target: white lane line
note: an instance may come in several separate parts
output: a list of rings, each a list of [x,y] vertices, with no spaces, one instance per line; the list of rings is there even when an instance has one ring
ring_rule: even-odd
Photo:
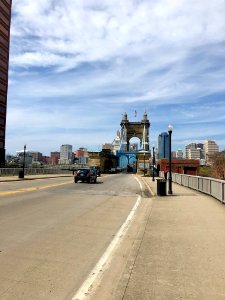
[[[143,179],[145,183],[146,186],[150,192],[152,196],[155,196],[155,194],[149,185],[147,184],[146,179]],[[137,177],[136,179],[138,180]]]
[[[74,296],[73,295],[72,300],[82,300],[87,299],[88,296],[90,296],[90,292],[94,290],[97,285],[100,281],[104,272],[109,266],[112,258],[113,252],[118,248],[124,237],[134,217],[136,211],[141,202],[141,196],[138,196],[137,200],[129,214],[126,220],[120,228],[116,235],[102,256],[81,286]],[[135,177],[139,184],[142,191],[142,185],[140,181]]]
[[[140,186],[141,191],[143,191],[143,187],[141,182],[138,178],[137,176],[133,175],[138,182]]]

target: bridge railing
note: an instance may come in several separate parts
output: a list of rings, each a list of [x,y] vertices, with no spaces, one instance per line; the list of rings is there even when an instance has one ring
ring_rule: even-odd
[[[72,174],[72,171],[68,169],[52,168],[25,168],[25,175],[38,175],[43,174],[41,175],[48,174]],[[0,168],[0,176],[18,176],[19,172],[20,169],[21,171],[21,168]]]
[[[184,186],[198,191],[209,195],[217,199],[223,203],[225,203],[225,180],[220,180],[212,178],[196,176],[184,174],[173,173],[172,176],[172,181],[176,183]],[[164,177],[164,173],[160,171],[160,177]]]

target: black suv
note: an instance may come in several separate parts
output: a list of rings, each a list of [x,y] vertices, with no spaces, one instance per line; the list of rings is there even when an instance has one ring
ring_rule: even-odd
[[[94,183],[96,183],[97,179],[97,173],[95,169],[91,168],[82,168],[75,171],[74,176],[74,181],[76,184],[79,180],[83,182]]]

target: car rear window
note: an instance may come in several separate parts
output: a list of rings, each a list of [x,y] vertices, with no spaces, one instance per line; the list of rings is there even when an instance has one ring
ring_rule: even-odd
[[[76,173],[81,174],[87,174],[88,172],[88,170],[78,170],[78,172]]]

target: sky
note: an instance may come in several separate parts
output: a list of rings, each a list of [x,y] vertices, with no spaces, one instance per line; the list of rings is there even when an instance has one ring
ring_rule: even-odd
[[[61,144],[71,144],[74,150],[84,146],[89,150],[100,150],[103,143],[112,143],[120,127],[122,116],[126,111],[129,121],[141,121],[145,110],[151,123],[149,135],[150,145],[157,145],[158,135],[166,131],[169,124],[173,124],[172,149],[184,148],[189,142],[203,142],[207,140],[216,140],[221,150],[225,150],[225,6],[225,0],[103,0],[14,0],[12,11],[9,81],[7,115],[6,152],[13,154],[27,144],[27,150],[38,151],[49,156],[51,151],[59,151]]]

